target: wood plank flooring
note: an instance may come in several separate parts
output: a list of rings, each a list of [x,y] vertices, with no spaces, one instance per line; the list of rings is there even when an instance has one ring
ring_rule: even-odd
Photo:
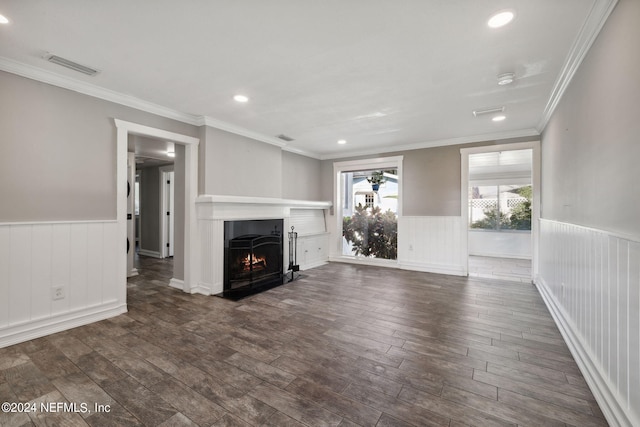
[[[595,401],[534,286],[528,284],[476,278],[464,278],[345,264],[331,264],[304,272],[300,280],[236,302],[216,297],[186,294],[166,286],[172,267],[168,261],[141,258],[140,276],[130,279],[128,287],[129,313],[114,318],[0,350],[0,402],[64,402],[109,405],[110,412],[70,412],[0,413],[1,426],[45,425],[86,426],[448,426],[607,426]]]

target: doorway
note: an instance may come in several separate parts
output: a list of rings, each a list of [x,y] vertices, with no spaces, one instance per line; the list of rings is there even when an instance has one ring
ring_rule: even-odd
[[[175,145],[171,142],[135,135],[129,135],[128,149],[135,154],[136,177],[136,184],[134,188],[134,198],[137,202],[137,207],[135,211],[136,247],[137,255],[158,258],[173,256],[174,204],[174,181]]]
[[[462,204],[462,222],[464,241],[464,257],[466,261],[467,275],[472,276],[526,282],[531,282],[537,271],[537,225],[539,214],[539,142],[497,145],[486,147],[477,147],[461,150],[462,160],[462,178],[461,182]]]
[[[180,186],[180,199],[175,201],[175,235],[179,237],[175,243],[174,274],[169,283],[170,286],[189,292],[194,288],[197,282],[198,263],[196,245],[197,245],[195,203],[197,192],[197,171],[199,139],[192,137],[138,124],[115,119],[114,122],[117,129],[117,147],[116,151],[117,167],[116,177],[118,234],[124,243],[130,236],[127,231],[127,168],[128,140],[130,135],[136,135],[180,145],[184,160],[181,165],[182,170],[180,174],[176,172],[176,177],[181,176],[184,181]],[[118,253],[118,280],[121,284],[118,295],[119,300],[126,302],[127,257],[126,248],[123,242],[122,251]]]

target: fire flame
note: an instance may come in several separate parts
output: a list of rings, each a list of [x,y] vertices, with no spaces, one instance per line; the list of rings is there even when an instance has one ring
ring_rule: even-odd
[[[253,254],[249,254],[242,259],[243,269],[246,271],[250,271],[253,265],[253,270],[258,269],[266,268],[266,257],[257,257]]]

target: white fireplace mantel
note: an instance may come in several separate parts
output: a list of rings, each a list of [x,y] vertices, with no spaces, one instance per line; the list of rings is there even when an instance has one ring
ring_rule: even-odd
[[[331,202],[296,200],[272,198],[214,195],[202,195],[196,199],[196,211],[198,227],[198,243],[200,250],[198,254],[200,265],[198,285],[190,288],[183,288],[186,292],[206,294],[218,294],[223,291],[224,269],[224,221],[237,220],[283,219],[284,230],[289,230],[296,214],[302,214],[303,221],[309,219],[313,223],[314,218],[321,218],[321,231],[314,227],[315,235],[306,237],[301,236],[300,242],[302,246],[301,253],[304,262],[309,257],[308,266],[319,265],[328,260],[328,235],[324,218],[326,212],[315,215],[309,215],[309,210],[329,210],[332,206]],[[284,260],[288,260],[288,245],[284,245]],[[304,223],[300,223],[298,218],[296,225],[301,226],[300,230],[304,230]],[[309,239],[306,250],[304,239]]]
[[[201,220],[230,219],[259,219],[286,218],[290,216],[290,209],[329,209],[333,206],[331,202],[321,201],[314,201],[256,197],[219,195],[201,195],[196,200],[197,217]]]

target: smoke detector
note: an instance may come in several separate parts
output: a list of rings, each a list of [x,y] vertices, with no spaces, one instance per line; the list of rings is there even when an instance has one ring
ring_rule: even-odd
[[[515,78],[515,73],[509,72],[510,73],[506,73],[498,75],[497,78],[498,85],[502,86],[510,84],[514,82]]]

